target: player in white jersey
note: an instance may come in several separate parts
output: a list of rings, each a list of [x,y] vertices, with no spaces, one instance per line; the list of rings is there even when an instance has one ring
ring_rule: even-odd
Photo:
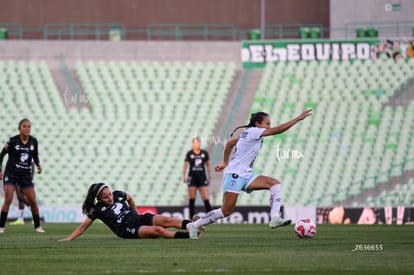
[[[284,132],[300,121],[311,115],[311,110],[306,110],[292,120],[275,127],[270,127],[270,119],[268,113],[260,112],[252,114],[248,125],[237,127],[232,134],[238,129],[244,127],[248,128],[238,136],[231,139],[226,143],[223,155],[223,161],[215,167],[215,172],[220,172],[226,169],[223,179],[223,204],[221,208],[210,211],[203,217],[189,225],[190,238],[197,238],[197,237],[202,226],[213,223],[217,220],[228,216],[234,211],[239,193],[242,191],[249,193],[255,190],[269,190],[270,196],[270,212],[271,220],[268,226],[273,229],[282,226],[290,225],[291,220],[286,220],[280,217],[281,197],[281,183],[276,179],[261,175],[255,175],[252,171],[253,166],[256,156],[260,150],[263,141],[263,137],[276,135]],[[229,159],[234,146],[236,148],[230,163]]]

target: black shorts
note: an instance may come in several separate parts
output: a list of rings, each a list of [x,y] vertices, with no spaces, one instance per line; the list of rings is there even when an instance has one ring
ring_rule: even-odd
[[[153,219],[155,215],[151,213],[146,213],[142,215],[139,215],[139,218],[125,228],[125,229],[119,237],[127,239],[135,239],[140,238],[138,233],[141,226],[152,226],[153,224]]]
[[[34,186],[34,182],[31,174],[27,175],[17,176],[6,174],[5,174],[3,178],[4,185],[12,185],[16,187],[18,186],[19,187],[22,189],[33,188]]]
[[[205,175],[204,173],[204,175],[200,175],[188,176],[187,186],[190,187],[205,187],[209,184],[207,179]]]

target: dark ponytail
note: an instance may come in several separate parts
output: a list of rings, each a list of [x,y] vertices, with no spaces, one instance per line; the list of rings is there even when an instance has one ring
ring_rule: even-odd
[[[242,128],[246,128],[255,127],[256,122],[260,123],[262,122],[264,118],[269,116],[267,113],[263,112],[259,112],[255,113],[252,113],[250,119],[249,124],[241,126],[238,127],[234,129],[230,136],[232,137],[234,133],[235,132],[239,129]]]
[[[90,186],[86,197],[83,203],[82,207],[82,211],[85,215],[86,214],[89,212],[93,205],[97,204],[96,203],[97,198],[101,192],[107,185],[104,183],[95,183]]]

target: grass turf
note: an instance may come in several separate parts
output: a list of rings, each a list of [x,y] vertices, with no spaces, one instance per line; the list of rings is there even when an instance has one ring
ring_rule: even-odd
[[[124,240],[117,237],[103,224],[95,223],[79,238],[71,242],[61,243],[57,241],[71,233],[78,224],[44,224],[45,234],[34,233],[32,225],[16,226],[7,225],[5,234],[0,234],[0,274],[26,275],[31,274],[89,274],[180,273],[187,272],[193,274],[221,273],[232,274],[248,273],[253,274],[271,273],[288,274],[362,274],[414,274],[414,227],[409,225],[402,226],[392,225],[319,225],[317,236],[313,239],[300,239],[295,236],[292,226],[271,230],[265,225],[242,225],[216,224],[208,226],[201,240],[178,240],[158,239]],[[377,245],[378,249],[382,246],[383,250],[370,250],[365,245]]]

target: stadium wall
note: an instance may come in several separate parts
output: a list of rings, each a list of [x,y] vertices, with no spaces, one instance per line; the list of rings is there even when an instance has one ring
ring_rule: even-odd
[[[122,41],[118,42],[108,41],[60,41],[34,40],[26,41],[9,40],[1,42],[0,59],[27,60],[44,60],[57,59],[61,56],[64,56],[66,60],[91,60],[95,59],[104,60],[124,60],[169,61],[193,61],[216,62],[220,61],[227,62],[234,62],[240,66],[240,42],[213,42],[191,41]]]
[[[142,28],[154,23],[207,24],[231,24],[240,29],[256,28],[260,26],[261,0],[208,0],[124,0],[120,1],[102,0],[75,0],[67,1],[45,0],[2,0],[0,12],[0,22],[10,22],[19,23],[28,28],[40,28],[49,23],[122,23],[128,28]],[[286,1],[266,0],[266,23],[318,23],[328,27],[329,21],[329,0],[292,0]]]
[[[362,1],[358,0],[349,0],[345,1],[341,0],[330,0],[330,24],[331,28],[343,28],[346,24],[358,22],[379,22],[377,21],[394,23],[404,21],[413,21],[414,7],[414,1],[408,0],[391,1],[389,0],[366,0]],[[390,6],[392,4],[398,4],[394,9]],[[400,7],[400,11],[397,7],[399,3]],[[412,36],[409,32],[408,36]]]

